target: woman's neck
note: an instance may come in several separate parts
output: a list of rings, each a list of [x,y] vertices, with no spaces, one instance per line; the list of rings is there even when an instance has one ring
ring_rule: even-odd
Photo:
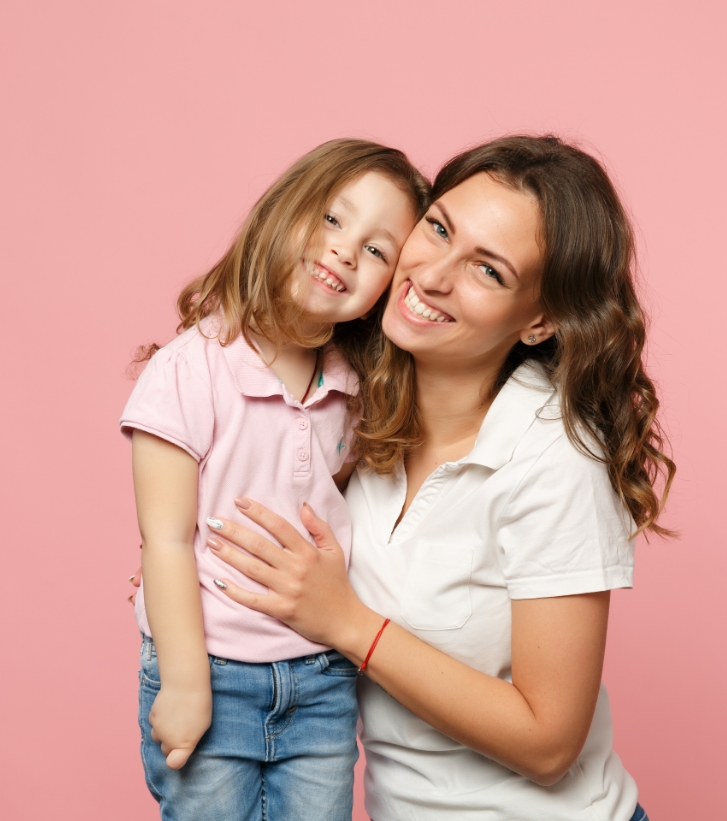
[[[501,363],[483,367],[480,362],[476,366],[453,369],[448,366],[440,366],[416,362],[417,408],[425,444],[438,452],[450,452],[454,455],[466,447],[466,451],[454,458],[462,458],[472,447],[491,402],[490,393]],[[451,461],[453,457],[448,457],[445,461]]]

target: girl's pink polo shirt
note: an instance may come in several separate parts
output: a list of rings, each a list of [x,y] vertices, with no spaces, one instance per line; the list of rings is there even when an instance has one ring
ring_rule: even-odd
[[[135,427],[170,441],[192,455],[199,463],[199,502],[194,547],[199,576],[208,653],[244,662],[273,662],[328,650],[304,638],[278,620],[235,604],[213,585],[213,579],[223,576],[250,590],[266,590],[219,560],[205,545],[210,532],[205,517],[218,514],[254,530],[258,528],[238,512],[233,501],[238,495],[253,498],[285,517],[310,539],[298,516],[305,501],[332,527],[348,558],[352,533],[347,508],[331,477],[341,468],[350,451],[351,425],[346,412],[346,394],[356,394],[357,379],[331,346],[326,347],[323,374],[316,392],[301,406],[241,336],[226,347],[190,328],[153,356],[137,383],[120,419],[121,430],[129,439]],[[136,616],[141,631],[150,636],[142,587],[136,599]],[[202,325],[203,332],[213,335],[214,323],[208,319]]]

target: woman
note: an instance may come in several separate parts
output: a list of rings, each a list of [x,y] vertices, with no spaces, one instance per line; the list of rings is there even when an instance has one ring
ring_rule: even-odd
[[[314,547],[283,520],[250,499],[238,500],[239,511],[268,530],[284,549],[227,520],[220,534],[246,553],[216,539],[211,546],[231,565],[269,589],[269,596],[254,594],[224,579],[227,595],[241,604],[283,620],[310,639],[336,648],[364,671],[359,696],[367,760],[366,807],[374,821],[446,819],[643,819],[635,784],[611,749],[611,722],[607,697],[600,683],[611,589],[632,586],[633,536],[640,531],[666,532],[656,523],[662,504],[653,485],[664,472],[667,492],[675,466],[662,452],[653,386],[641,364],[645,328],[631,279],[633,244],[628,221],[606,174],[594,159],[554,138],[514,137],[484,145],[451,160],[435,179],[433,204],[403,248],[383,322],[384,333],[364,395],[359,444],[362,466],[346,493],[355,531],[350,576],[329,528],[306,507],[300,516],[318,546]]]

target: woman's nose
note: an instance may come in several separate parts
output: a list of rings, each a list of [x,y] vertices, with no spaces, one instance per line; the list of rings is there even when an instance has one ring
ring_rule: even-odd
[[[446,255],[435,260],[430,260],[419,268],[417,272],[417,282],[420,288],[425,291],[444,293],[448,293],[452,290],[454,277],[454,273],[452,263]]]

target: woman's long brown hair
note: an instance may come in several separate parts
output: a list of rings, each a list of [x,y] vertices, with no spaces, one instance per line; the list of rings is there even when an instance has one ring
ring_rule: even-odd
[[[535,196],[540,206],[543,255],[541,307],[557,329],[554,337],[534,347],[518,342],[510,352],[492,389],[497,392],[520,364],[530,359],[539,361],[560,393],[563,420],[567,435],[579,450],[606,464],[612,485],[632,515],[639,532],[647,530],[663,535],[674,535],[657,523],[675,473],[657,417],[659,404],[654,385],[644,369],[645,318],[634,288],[634,240],[628,217],[604,168],[593,157],[555,137],[514,136],[497,140],[460,154],[442,168],[433,184],[433,201],[477,173],[487,172],[499,181]],[[379,473],[386,473],[421,441],[415,401],[415,377],[412,357],[379,335],[372,350],[370,372],[365,384],[363,421],[359,426],[357,448],[364,461]],[[594,437],[600,442],[602,453],[592,445]]]

